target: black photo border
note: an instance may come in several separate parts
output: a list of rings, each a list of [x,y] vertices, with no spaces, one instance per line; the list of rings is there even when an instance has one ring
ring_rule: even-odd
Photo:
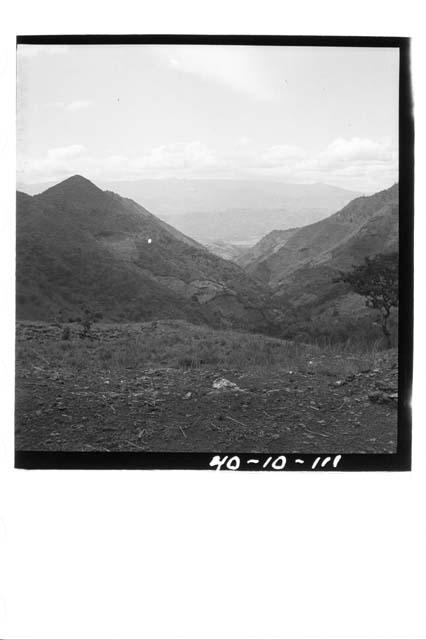
[[[286,460],[284,471],[410,471],[412,442],[411,397],[413,361],[413,290],[414,268],[413,258],[414,228],[414,124],[410,67],[410,38],[396,37],[222,35],[19,35],[16,40],[17,44],[36,45],[180,45],[220,45],[342,47],[399,48],[399,291],[398,362],[398,423],[397,452],[393,454],[343,454],[335,468],[332,463],[337,452],[326,452],[322,454],[282,453]],[[225,453],[219,451],[195,452],[62,452],[15,450],[15,468],[26,469],[158,469],[212,470],[218,467],[209,465],[216,455],[233,463],[228,466],[224,463],[220,469],[257,470],[281,470],[282,464],[272,465],[280,456],[276,454]],[[258,462],[250,462],[254,457]]]

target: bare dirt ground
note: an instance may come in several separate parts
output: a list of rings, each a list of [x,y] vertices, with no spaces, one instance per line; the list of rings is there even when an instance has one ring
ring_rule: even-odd
[[[134,359],[117,364],[112,356],[130,341],[130,352],[136,348],[128,336],[145,331],[146,327],[95,327],[93,340],[81,339],[72,326],[71,342],[62,340],[63,327],[38,323],[19,323],[17,329],[16,403],[16,449],[32,451],[150,451],[354,453],[395,453],[397,438],[397,356],[395,351],[380,352],[369,358],[323,352],[306,347],[291,358],[269,356],[269,365],[254,366],[235,365],[231,356],[210,362],[183,357],[177,362],[155,354],[159,362],[142,364]],[[171,341],[185,340],[182,336],[190,329],[163,322],[159,337],[156,326],[144,337],[144,345],[159,344],[166,334]],[[271,342],[270,348],[261,343],[263,351],[276,353],[287,347],[280,341],[259,337],[255,340]],[[218,344],[228,344],[226,334],[217,333]]]

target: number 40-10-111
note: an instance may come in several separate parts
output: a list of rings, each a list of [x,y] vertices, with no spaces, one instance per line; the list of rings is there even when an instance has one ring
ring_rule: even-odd
[[[276,457],[270,456],[263,461],[256,458],[251,458],[246,461],[246,465],[258,466],[263,469],[284,470],[287,464],[287,457],[283,454]],[[218,470],[226,469],[234,471],[240,469],[241,463],[240,457],[236,455],[232,456],[226,456],[214,455],[210,461],[209,466],[214,467]],[[342,455],[337,455],[332,458],[331,456],[317,456],[311,465],[311,469],[324,468],[332,462],[333,469],[337,467],[341,459]],[[301,465],[306,464],[304,460],[297,457],[294,461],[296,465]]]

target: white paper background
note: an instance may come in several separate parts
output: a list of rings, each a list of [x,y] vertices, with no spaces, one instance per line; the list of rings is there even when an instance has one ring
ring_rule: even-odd
[[[424,286],[420,277],[425,273],[424,173],[425,143],[424,21],[419,1],[302,2],[201,1],[147,2],[49,1],[21,2],[3,4],[0,49],[1,266],[0,271],[2,308],[0,386],[2,396],[0,506],[0,636],[4,638],[387,638],[425,638],[424,590],[426,570],[425,437],[421,391],[425,388]],[[198,472],[62,471],[25,471],[13,469],[14,195],[15,168],[14,149],[14,43],[16,34],[45,34],[50,33],[231,33],[412,36],[416,129],[416,298],[414,430],[414,468],[412,473],[328,474],[300,473],[260,474]]]

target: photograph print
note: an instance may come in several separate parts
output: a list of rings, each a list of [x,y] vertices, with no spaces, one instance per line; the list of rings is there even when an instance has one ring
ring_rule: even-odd
[[[17,38],[17,139],[15,465],[28,468],[181,468],[259,470],[409,470],[411,449],[410,398],[412,345],[412,128],[408,40],[395,38],[99,36],[21,37]]]

